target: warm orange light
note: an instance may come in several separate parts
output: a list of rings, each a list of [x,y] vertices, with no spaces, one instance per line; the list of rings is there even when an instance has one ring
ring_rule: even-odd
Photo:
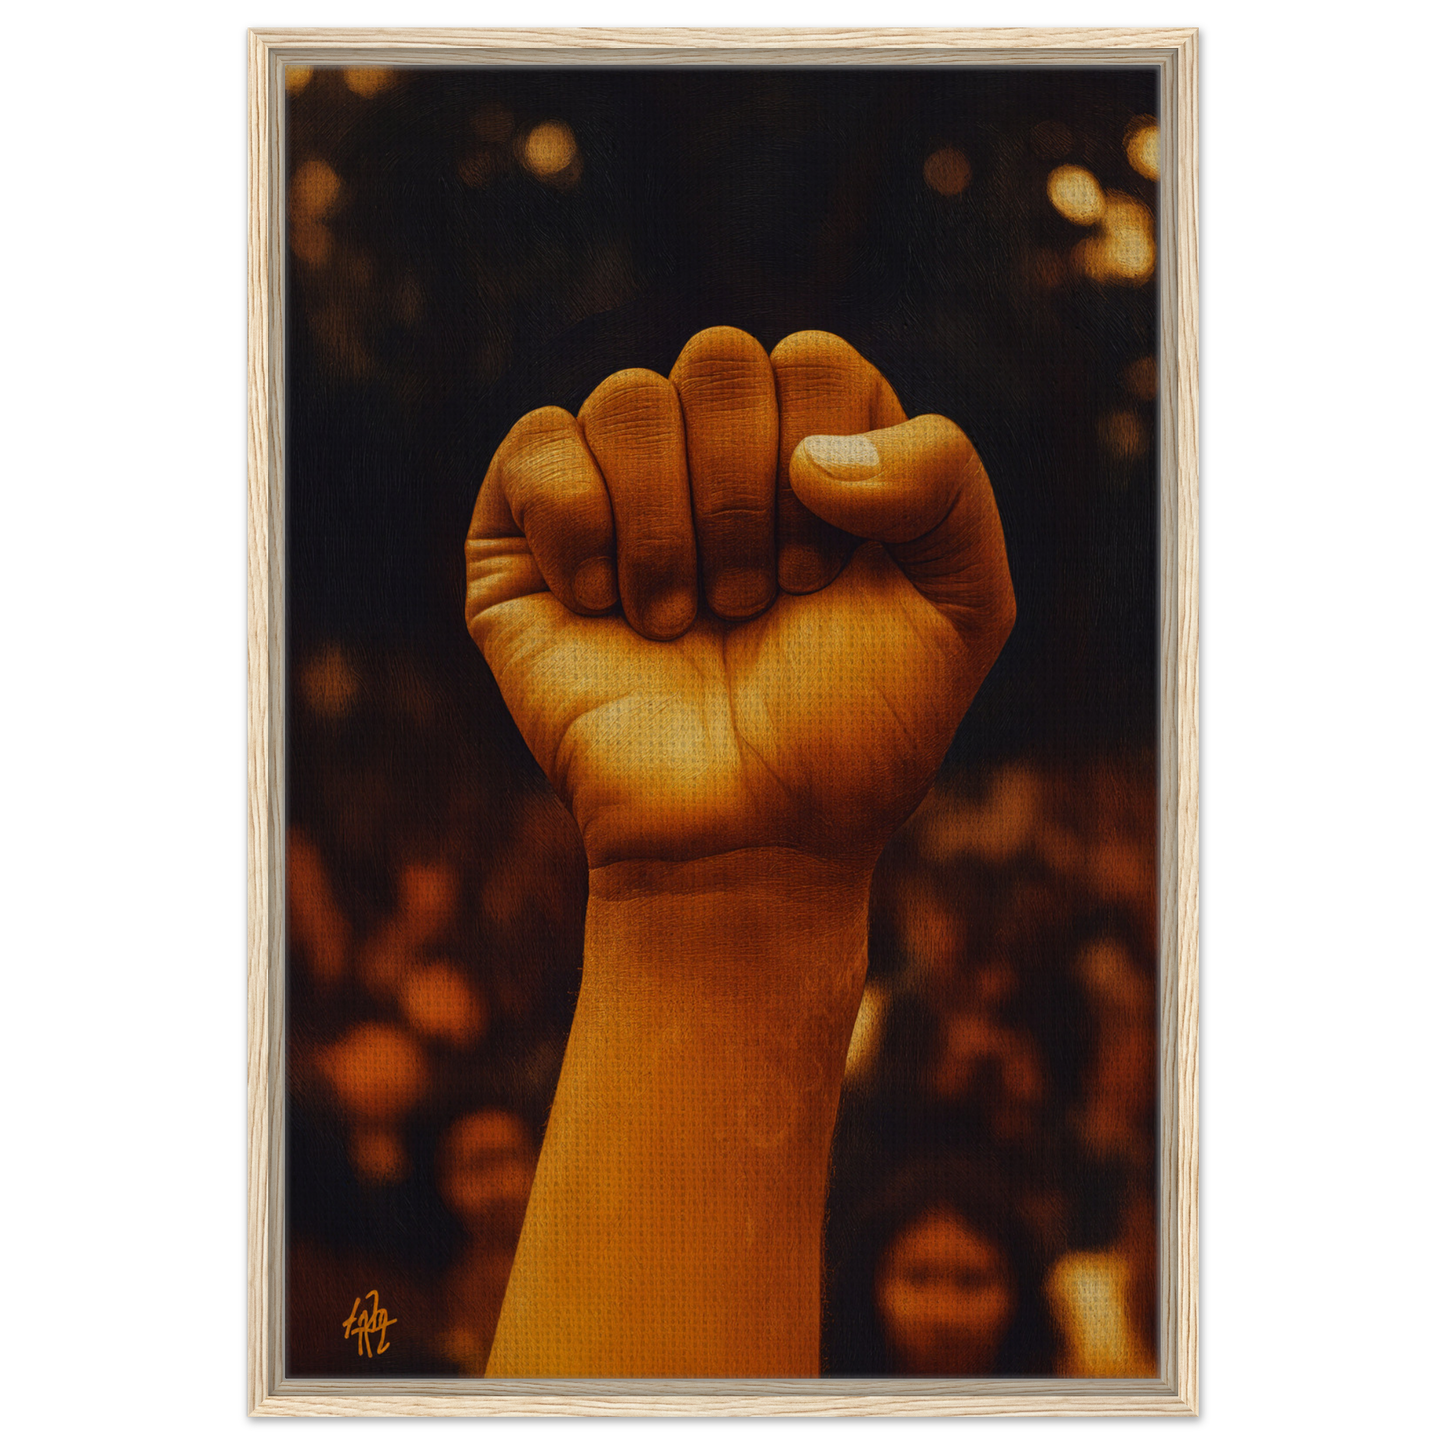
[[[1062,165],[1050,172],[1047,183],[1047,193],[1052,204],[1063,217],[1077,225],[1086,226],[1096,224],[1105,215],[1105,199],[1097,178],[1086,168],[1073,165]]]
[[[538,177],[553,177],[566,170],[575,158],[577,149],[575,139],[569,127],[560,122],[544,122],[530,131],[523,145],[522,157],[527,168]]]
[[[886,1003],[886,996],[876,984],[864,988],[848,1048],[845,1065],[845,1077],[852,1081],[867,1075],[871,1069],[881,1044]]]
[[[322,220],[332,212],[340,195],[341,183],[339,176],[325,160],[314,158],[303,163],[293,175],[290,190],[290,213],[293,220]]]
[[[525,1124],[518,1116],[502,1109],[494,1108],[481,1110],[462,1117],[448,1130],[439,1147],[439,1157],[444,1168],[452,1168],[468,1162],[475,1156],[502,1153],[528,1154],[532,1148]]]
[[[291,231],[291,247],[301,260],[314,267],[324,266],[331,257],[333,246],[333,239],[329,228],[323,223],[303,218],[292,222]]]
[[[1082,272],[1093,280],[1106,283],[1141,284],[1153,274],[1156,255],[1152,212],[1144,203],[1122,192],[1110,191],[1106,197],[1101,233],[1082,240],[1074,250],[1075,263]]]
[[[1042,817],[1043,785],[1036,771],[1023,764],[1011,764],[998,768],[990,778],[985,798],[975,803],[937,788],[916,815],[919,852],[931,862],[943,863],[964,856],[980,858],[996,866],[1023,853],[1035,836]]]
[[[286,851],[286,896],[288,927],[303,947],[301,954],[316,980],[325,987],[335,986],[346,974],[351,946],[351,926],[339,905],[321,852],[298,828],[288,828]]]
[[[1157,365],[1154,356],[1146,356],[1140,358],[1125,368],[1122,377],[1125,388],[1133,395],[1144,401],[1153,401],[1158,393],[1158,382]]]
[[[351,1155],[353,1166],[361,1179],[373,1184],[393,1184],[401,1182],[407,1175],[409,1164],[402,1141],[394,1130],[384,1129],[376,1130],[365,1129],[354,1132],[351,1143]]]
[[[349,68],[344,71],[344,79],[347,86],[353,93],[363,98],[371,98],[388,88],[395,82],[396,74],[394,70],[376,67]]]
[[[314,712],[330,721],[340,721],[350,712],[359,691],[359,677],[354,666],[344,651],[337,647],[329,647],[303,665],[299,677],[300,691],[307,704]]]
[[[926,183],[937,193],[950,197],[959,195],[968,186],[972,175],[971,166],[966,156],[958,148],[944,147],[933,152],[924,163],[923,172]]]
[[[1159,175],[1160,149],[1160,136],[1158,122],[1151,116],[1138,116],[1131,122],[1125,133],[1125,151],[1130,164],[1136,172],[1152,180],[1157,180]]]
[[[285,68],[285,89],[288,94],[298,94],[304,90],[311,81],[314,71],[312,66],[287,64]]]
[[[467,1048],[480,1038],[486,1027],[486,1016],[481,1004],[459,969],[446,962],[434,962],[409,971],[401,982],[400,1003],[407,1020],[421,1034],[444,1041],[458,1048]]]
[[[1102,419],[1099,429],[1100,439],[1107,450],[1115,456],[1125,460],[1137,459],[1144,454],[1147,444],[1147,437],[1143,421],[1137,413],[1131,410],[1121,410],[1109,414]]]
[[[398,880],[398,915],[407,939],[418,945],[424,944],[451,921],[459,895],[460,881],[454,867],[444,860],[427,862],[413,862],[402,868]]]
[[[400,1120],[420,1099],[426,1087],[426,1064],[422,1049],[411,1036],[395,1026],[382,1023],[361,1024],[322,1054],[321,1068],[348,1113],[379,1125]]]
[[[1132,281],[1142,281],[1152,274],[1155,258],[1152,212],[1144,203],[1123,193],[1111,191],[1106,196],[1104,228],[1110,266],[1120,278]]]
[[[437,1181],[444,1201],[468,1228],[479,1231],[506,1221],[508,1215],[519,1230],[535,1172],[536,1152],[524,1122],[516,1115],[502,1109],[486,1109],[461,1117],[444,1135],[438,1148]]]
[[[1148,1346],[1130,1323],[1128,1301],[1130,1287],[1129,1264],[1118,1251],[1104,1252],[1072,1252],[1061,1257],[1048,1276],[1046,1290],[1052,1311],[1064,1338],[1064,1368],[1072,1375],[1087,1377],[1112,1377],[1151,1374],[1154,1365]]]

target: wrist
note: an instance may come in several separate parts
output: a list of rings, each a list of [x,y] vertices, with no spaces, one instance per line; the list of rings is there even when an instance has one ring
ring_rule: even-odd
[[[569,1052],[596,1064],[598,1077],[615,1070],[622,1088],[639,1083],[639,1071],[682,1080],[665,1106],[708,1118],[708,1132],[723,1140],[757,1131],[777,1145],[826,1164],[846,1053],[866,973],[869,875],[856,867],[779,848],[759,848],[679,864],[613,865],[591,873],[583,977]]]
[[[821,858],[789,848],[761,846],[679,863],[647,861],[619,863],[590,870],[584,959],[584,990],[589,976],[617,991],[678,995],[725,1006],[730,998],[755,1010],[776,1000],[792,1009],[808,994],[821,1026],[831,1014],[831,983],[841,990],[849,1028],[853,1019],[845,1001],[866,967],[867,913],[872,869],[853,861]]]
[[[592,871],[581,987],[567,1052],[588,1066],[593,1087],[617,1088],[691,1139],[707,1139],[747,1156],[727,1168],[773,1168],[772,1160],[751,1160],[754,1142],[789,1154],[793,1166],[817,1181],[819,1210],[846,1055],[867,970],[868,873],[786,848],[751,848],[680,864],[620,864]]]
[[[514,1273],[489,1371],[498,1374],[798,1376],[817,1373],[822,1229],[830,1148],[846,1051],[866,968],[868,873],[781,849],[760,849],[680,865],[613,865],[592,872],[582,988]]]

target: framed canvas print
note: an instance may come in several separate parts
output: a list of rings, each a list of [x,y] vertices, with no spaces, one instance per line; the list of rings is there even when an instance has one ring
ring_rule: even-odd
[[[1196,37],[1194,31],[514,31],[253,32],[251,38],[250,427],[250,1396],[253,1413],[1192,1413],[1196,1407]]]

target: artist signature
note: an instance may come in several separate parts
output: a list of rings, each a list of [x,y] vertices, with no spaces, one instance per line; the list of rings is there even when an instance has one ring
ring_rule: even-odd
[[[386,1339],[386,1332],[389,1327],[399,1323],[397,1319],[390,1317],[385,1308],[380,1305],[378,1291],[373,1289],[364,1297],[371,1302],[370,1310],[362,1309],[362,1297],[356,1297],[350,1316],[343,1322],[344,1337],[348,1339],[354,1336],[358,1339],[358,1355],[364,1354],[369,1358],[373,1356],[372,1337],[377,1335],[378,1343],[374,1354],[379,1355],[390,1347],[391,1342]]]

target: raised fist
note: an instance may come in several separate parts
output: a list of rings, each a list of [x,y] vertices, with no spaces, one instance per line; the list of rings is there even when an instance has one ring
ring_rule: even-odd
[[[988,477],[970,441],[951,421],[932,415],[908,420],[886,379],[845,341],[821,331],[792,334],[768,356],[749,334],[719,326],[691,339],[667,378],[646,370],[622,370],[600,383],[576,417],[554,406],[529,413],[510,430],[484,478],[467,541],[467,622],[528,745],[580,827],[590,866],[685,862],[750,848],[782,848],[866,868],[926,792],[960,719],[1007,637],[1016,615],[1003,536]]]

